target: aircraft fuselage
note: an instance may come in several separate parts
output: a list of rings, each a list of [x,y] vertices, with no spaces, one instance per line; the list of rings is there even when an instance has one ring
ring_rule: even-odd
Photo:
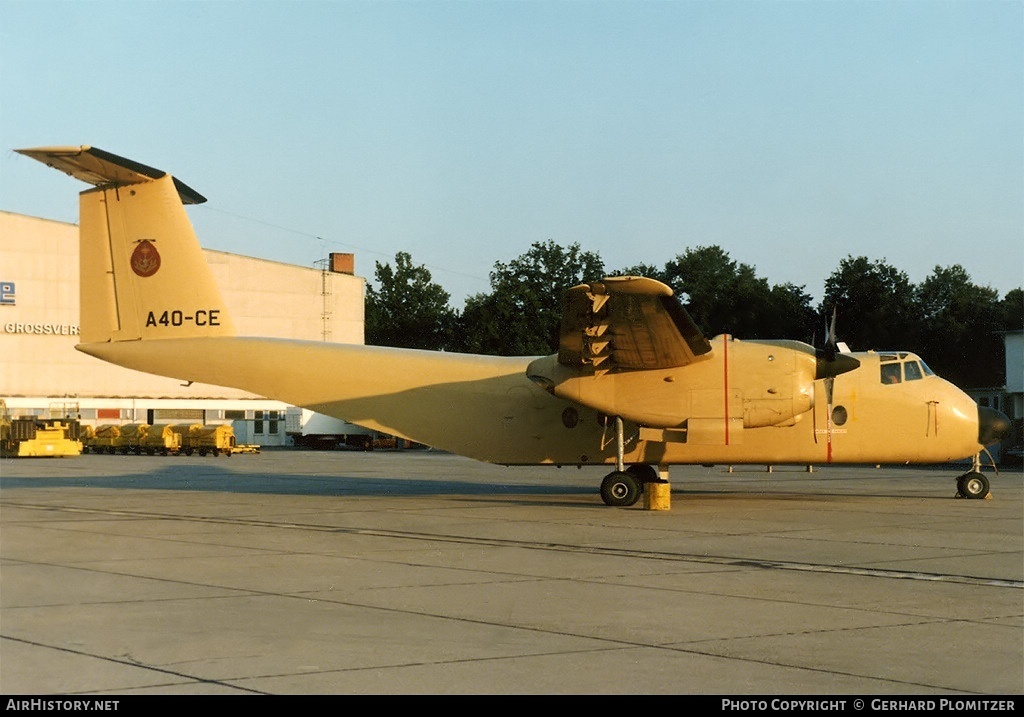
[[[597,375],[565,371],[553,358],[505,358],[243,337],[215,337],[80,345],[81,350],[120,365],[187,380],[241,388],[377,430],[491,463],[580,465],[616,463],[616,445],[608,416],[623,416],[626,462],[662,465],[704,463],[725,464],[943,462],[977,454],[979,423],[977,405],[955,386],[932,374],[888,386],[880,379],[881,353],[855,353],[861,366],[831,379],[813,379],[813,359],[783,342],[746,342],[717,336],[711,359],[685,368]],[[549,367],[555,385],[545,388],[538,380],[537,372]]]

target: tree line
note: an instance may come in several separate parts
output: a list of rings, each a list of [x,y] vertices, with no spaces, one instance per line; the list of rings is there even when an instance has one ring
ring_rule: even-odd
[[[578,243],[563,247],[552,240],[534,243],[527,252],[506,263],[496,261],[490,274],[490,292],[469,296],[461,312],[449,306],[450,295],[407,252],[396,253],[394,264],[376,262],[374,282],[368,282],[365,312],[365,343],[373,345],[510,356],[546,355],[557,352],[563,293],[567,288],[607,276],[628,274],[652,277],[669,285],[708,338],[725,332],[741,339],[796,339],[819,347],[825,340],[827,317],[837,314],[837,336],[854,350],[897,349],[918,353],[935,372],[965,389],[1005,385],[1004,332],[1024,329],[1024,293],[1017,287],[1001,298],[995,289],[975,283],[961,265],[937,267],[919,284],[912,283],[906,273],[882,260],[846,256],[825,282],[822,301],[815,305],[804,287],[790,283],[772,284],[749,265],[733,259],[717,245],[689,248],[660,267],[642,264],[609,271],[598,253],[583,250]]]

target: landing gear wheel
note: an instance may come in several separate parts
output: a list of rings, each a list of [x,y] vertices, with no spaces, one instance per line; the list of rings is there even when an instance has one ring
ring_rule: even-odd
[[[626,507],[634,505],[638,500],[641,494],[641,482],[634,474],[624,471],[614,471],[604,478],[601,485],[601,497],[606,505],[616,507]]]
[[[990,489],[990,485],[988,480],[982,473],[973,471],[964,474],[957,479],[957,484],[958,496],[970,499],[984,499],[989,495]]]
[[[641,483],[641,489],[645,483],[657,482],[659,479],[659,475],[656,469],[652,466],[648,464],[632,464],[625,471],[631,474]]]

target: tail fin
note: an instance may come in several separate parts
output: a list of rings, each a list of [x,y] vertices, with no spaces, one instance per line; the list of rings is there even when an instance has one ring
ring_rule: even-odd
[[[235,335],[233,325],[182,204],[205,203],[205,198],[167,173],[91,147],[83,146],[15,150],[95,186],[80,194],[80,331],[82,343]]]

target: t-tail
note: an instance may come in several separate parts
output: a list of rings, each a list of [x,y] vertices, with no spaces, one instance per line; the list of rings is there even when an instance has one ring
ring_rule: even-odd
[[[31,148],[17,151],[96,187],[80,193],[80,271],[81,339],[84,344],[152,339],[224,336],[234,335],[234,328],[183,205],[206,202],[205,198],[167,173],[90,146]]]

